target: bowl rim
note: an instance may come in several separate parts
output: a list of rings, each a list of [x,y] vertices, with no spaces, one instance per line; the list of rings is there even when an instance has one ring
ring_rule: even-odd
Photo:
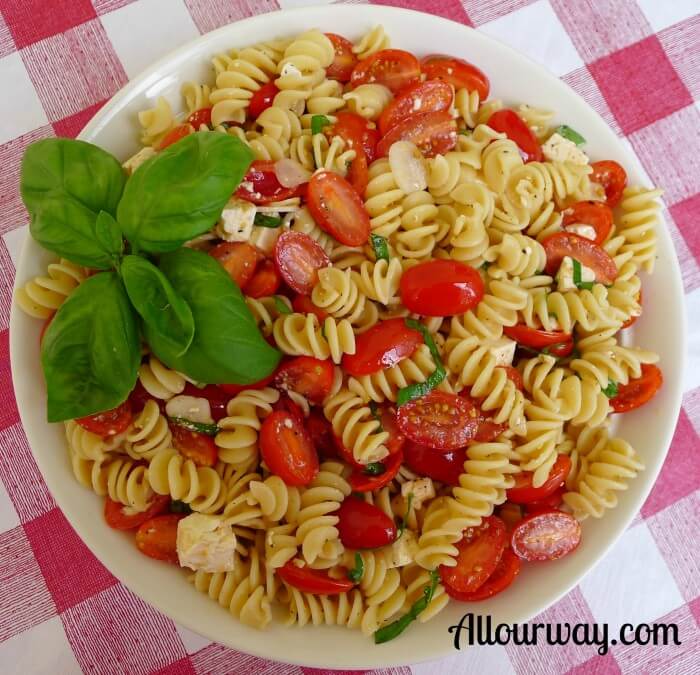
[[[32,439],[34,431],[17,396],[19,415],[34,457],[49,490],[71,526],[100,562],[127,588],[173,621],[215,642],[267,660],[284,658],[285,663],[329,669],[342,668],[372,668],[407,665],[448,657],[455,654],[446,642],[443,649],[424,650],[420,656],[403,657],[401,648],[387,651],[372,649],[373,660],[363,660],[358,657],[329,666],[309,650],[309,659],[290,658],[249,647],[242,640],[222,642],[191,620],[187,612],[175,616],[155,590],[138,577],[126,579],[126,570],[115,572],[109,552],[96,545],[88,527],[79,519],[69,518],[66,509],[68,488],[43,468],[42,453],[34,453]],[[89,140],[111,121],[114,113],[118,115],[123,102],[146,82],[160,79],[159,72],[170,63],[181,58],[196,45],[208,42],[227,33],[235,26],[237,30],[290,16],[309,16],[309,27],[316,21],[323,23],[358,8],[354,5],[333,4],[283,9],[238,20],[192,39],[155,61],[113,95],[80,132],[78,139]],[[524,61],[562,97],[575,98],[609,131],[619,152],[638,175],[644,176],[645,172],[637,156],[631,152],[596,111],[576,92],[558,77],[528,56],[492,36],[453,20],[411,9],[376,5],[363,5],[362,10],[372,25],[389,24],[392,17],[405,17],[410,21],[430,21],[457,26],[478,43],[491,43],[516,58]],[[644,485],[629,491],[634,493],[628,513],[590,566],[579,576],[574,575],[544,602],[534,603],[526,615],[520,616],[519,622],[527,621],[554,604],[567,594],[602,560],[627,529],[651,491],[667,455],[681,408],[683,390],[680,381],[671,394],[672,419],[664,427],[664,453],[659,457],[652,475],[647,468],[644,473]],[[681,372],[686,359],[687,343],[687,322],[681,273],[676,251],[667,230],[660,235],[665,237],[675,263],[665,272],[680,296],[679,352],[677,356]],[[21,372],[20,351],[24,349],[14,338],[21,313],[12,301],[10,321],[10,351],[13,386],[17,392],[16,378]],[[28,235],[23,243],[16,269],[15,290],[23,279],[20,272],[26,268],[33,242]],[[665,219],[661,212],[660,216],[662,225]],[[400,27],[396,34],[400,39]]]

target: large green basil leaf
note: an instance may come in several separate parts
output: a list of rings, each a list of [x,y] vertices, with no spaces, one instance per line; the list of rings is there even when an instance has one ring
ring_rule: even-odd
[[[50,138],[31,144],[27,149],[22,160],[20,188],[23,201],[30,214],[31,220],[30,230],[34,239],[45,248],[80,265],[106,270],[112,266],[114,257],[121,253],[121,238],[106,240],[96,234],[97,216],[102,211],[114,216],[124,188],[125,175],[118,161],[111,155],[97,146],[82,141],[60,138]]]
[[[119,276],[114,272],[104,272],[88,278],[66,300],[55,315],[42,340],[41,360],[48,392],[48,422],[55,422],[88,415],[114,408],[125,400],[135,385],[140,359],[140,346],[136,314],[132,308]]]
[[[213,384],[224,383],[250,384],[267,376],[274,370],[280,359],[280,353],[266,342],[260,333],[239,289],[216,260],[203,253],[187,248],[163,255],[160,261],[160,269],[191,308],[195,323],[195,336],[186,353],[180,356],[148,324],[144,328],[145,336],[153,352],[168,366],[184,373],[196,381]]]
[[[139,256],[129,255],[122,260],[120,271],[130,300],[144,322],[152,332],[159,335],[162,343],[169,343],[169,349],[180,356],[188,349],[194,336],[194,320],[189,305],[174,289],[163,273],[154,264]]]
[[[135,249],[150,252],[163,252],[175,250],[185,242],[209,230],[219,218],[222,210],[248,169],[253,157],[252,151],[240,140],[229,135],[213,132],[199,132],[189,135],[160,152],[140,166],[128,180],[118,211],[117,218],[127,238]]]

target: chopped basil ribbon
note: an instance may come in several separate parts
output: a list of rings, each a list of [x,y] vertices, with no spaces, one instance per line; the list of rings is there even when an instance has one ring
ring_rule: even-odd
[[[395,621],[381,628],[374,633],[374,640],[375,644],[379,644],[387,642],[399,636],[418,616],[423,611],[427,608],[430,603],[439,582],[439,575],[435,569],[430,572],[431,583],[427,585],[423,588],[423,595],[411,607],[407,614],[404,615]]]
[[[383,431],[381,416],[377,403],[374,401],[369,401],[369,408],[372,415],[379,424],[379,428],[378,431]]]
[[[170,503],[169,509],[171,513],[182,514],[191,514],[192,510],[190,506],[186,503],[178,500],[172,500]]]
[[[609,398],[613,398],[618,395],[618,384],[612,380],[609,379],[608,384],[606,388],[602,389],[602,392]]]
[[[271,216],[256,212],[254,219],[254,225],[262,227],[271,228],[277,228],[281,226],[283,221],[281,217]]]
[[[384,237],[376,234],[371,234],[370,236],[371,242],[377,261],[382,259],[388,261],[390,257],[389,252],[387,241]]]
[[[385,471],[385,465],[381,462],[377,461],[369,463],[365,466],[364,473],[368,475],[375,476],[383,474]]]
[[[573,265],[573,281],[576,287],[579,289],[591,290],[593,288],[594,282],[582,281],[582,267],[580,262],[576,259],[572,259]]]
[[[185,428],[191,431],[204,434],[210,436],[215,436],[219,431],[218,425],[214,424],[200,423],[194,422],[182,417],[170,417],[169,421]]]
[[[355,567],[351,570],[347,570],[347,577],[355,583],[359,583],[363,577],[364,571],[364,562],[360,553],[356,551],[355,556]]]
[[[586,139],[576,131],[572,128],[567,125],[561,125],[556,128],[554,133],[556,133],[579,146],[586,144]]]
[[[494,263],[492,263],[488,261],[484,261],[479,268],[479,269],[484,270],[488,270],[488,268]]]
[[[538,354],[550,355],[552,349],[557,349],[565,347],[569,343],[563,342],[557,343],[549,345],[545,347],[538,351],[534,349],[534,353]]]
[[[330,125],[331,121],[324,115],[313,115],[311,121],[311,130],[313,135],[315,135],[322,132],[323,127]]]
[[[292,311],[286,303],[278,296],[274,296],[275,306],[277,310],[280,314],[291,314]]]
[[[439,352],[431,334],[425,326],[415,319],[405,319],[406,327],[419,331],[423,337],[425,343],[428,347],[436,366],[435,370],[431,374],[423,383],[415,383],[403,388],[399,389],[397,397],[397,405],[400,406],[415,398],[421,397],[426,395],[436,387],[444,380],[446,373]]]
[[[414,493],[410,492],[408,495],[406,511],[404,516],[403,516],[398,528],[398,532],[395,541],[399,539],[403,535],[404,531],[407,526],[407,521],[409,517],[413,500],[414,498]]]
[[[325,321],[321,326],[321,334],[324,339],[327,340],[327,338],[325,326]]]

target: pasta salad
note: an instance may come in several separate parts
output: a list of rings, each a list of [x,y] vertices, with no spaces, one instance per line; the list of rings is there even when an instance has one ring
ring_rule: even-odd
[[[215,55],[211,82],[183,84],[184,113],[178,115],[164,97],[139,114],[142,149],[122,165],[106,151],[82,141],[47,139],[29,145],[22,164],[21,189],[35,240],[60,258],[15,293],[20,308],[45,322],[40,344],[49,421],[65,424],[69,459],[78,482],[105,498],[106,525],[132,533],[143,554],[187,568],[189,581],[244,623],[262,629],[272,621],[274,606],[285,608],[285,624],[346,624],[383,643],[440,612],[450,601],[481,602],[514,584],[522,565],[558,559],[577,549],[582,519],[602,517],[643,466],[631,444],[609,433],[611,416],[635,410],[651,399],[663,384],[656,354],[628,343],[625,332],[642,313],[641,273],[653,272],[660,190],[627,185],[625,169],[613,160],[590,161],[582,135],[565,124],[554,126],[554,112],[491,98],[488,76],[474,65],[450,55],[417,56],[393,47],[379,25],[356,42],[316,30]]]

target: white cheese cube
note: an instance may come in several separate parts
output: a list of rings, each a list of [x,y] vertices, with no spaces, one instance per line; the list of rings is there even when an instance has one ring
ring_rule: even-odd
[[[573,260],[570,256],[565,256],[562,261],[556,277],[558,284],[557,291],[562,292],[578,289],[574,282],[573,273],[574,269]],[[591,282],[595,281],[595,272],[581,263],[581,282]]]
[[[235,564],[236,536],[231,526],[226,524],[223,517],[198,513],[193,513],[179,521],[177,531],[176,545],[180,566],[212,573],[233,571]]]
[[[122,167],[126,170],[129,175],[133,174],[144,162],[157,154],[155,148],[148,146],[142,149],[122,164]]]
[[[419,549],[416,535],[412,530],[405,529],[400,538],[391,545],[391,560],[389,564],[390,568],[402,567],[410,564],[414,561]]]
[[[166,402],[166,412],[169,417],[174,417],[183,418],[191,422],[203,424],[213,424],[214,422],[211,412],[210,403],[206,398],[183,395],[177,395]]]
[[[248,241],[250,237],[254,223],[256,211],[255,205],[250,202],[236,198],[231,198],[223,210],[221,215],[221,219],[217,225],[216,229],[216,233],[220,238],[230,242],[239,241]]]
[[[584,165],[588,164],[589,160],[588,156],[576,146],[576,144],[555,132],[542,147],[542,151],[546,159],[550,161],[567,162],[580,165]]]
[[[412,481],[408,481],[402,484],[401,493],[404,498],[408,499],[409,494],[413,493],[412,508],[417,510],[421,508],[424,501],[434,498],[436,494],[432,479],[426,477]]]
[[[581,223],[574,223],[576,224],[567,225],[564,229],[568,232],[573,233],[590,240],[593,241],[596,239],[596,232],[595,228],[590,225],[585,224]]]
[[[489,343],[489,352],[492,354],[496,361],[497,365],[511,365],[514,357],[517,344],[516,342],[505,337],[500,338]]]

